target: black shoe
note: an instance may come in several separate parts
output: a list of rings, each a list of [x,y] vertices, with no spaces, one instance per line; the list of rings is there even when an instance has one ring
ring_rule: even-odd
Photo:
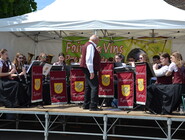
[[[161,115],[170,115],[172,114],[166,111],[164,109],[161,113]]]
[[[103,109],[99,108],[90,108],[90,111],[103,111]]]
[[[88,107],[83,107],[83,110],[88,110],[90,108]]]

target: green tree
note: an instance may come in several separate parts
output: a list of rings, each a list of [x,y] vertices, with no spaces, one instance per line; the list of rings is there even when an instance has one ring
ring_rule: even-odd
[[[37,10],[37,2],[36,4],[35,0],[0,0],[0,18],[4,18],[16,16],[22,15],[28,13],[33,12]]]

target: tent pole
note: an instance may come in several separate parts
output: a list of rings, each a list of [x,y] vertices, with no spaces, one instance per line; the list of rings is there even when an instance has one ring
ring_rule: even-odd
[[[94,34],[97,35],[97,31],[99,30],[94,30]]]

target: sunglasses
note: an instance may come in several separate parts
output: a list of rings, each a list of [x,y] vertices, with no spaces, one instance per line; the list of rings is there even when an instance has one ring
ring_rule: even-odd
[[[23,57],[18,57],[19,59],[23,59]]]
[[[139,59],[144,59],[141,57],[139,57]]]

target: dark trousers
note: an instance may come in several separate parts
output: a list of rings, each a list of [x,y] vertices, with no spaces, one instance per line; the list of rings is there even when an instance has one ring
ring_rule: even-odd
[[[84,103],[83,107],[86,108],[97,108],[98,102],[98,91],[99,85],[98,80],[97,71],[94,71],[94,75],[95,75],[93,79],[90,79],[90,74],[88,70],[89,69],[84,68],[83,70],[85,74],[85,90]]]

